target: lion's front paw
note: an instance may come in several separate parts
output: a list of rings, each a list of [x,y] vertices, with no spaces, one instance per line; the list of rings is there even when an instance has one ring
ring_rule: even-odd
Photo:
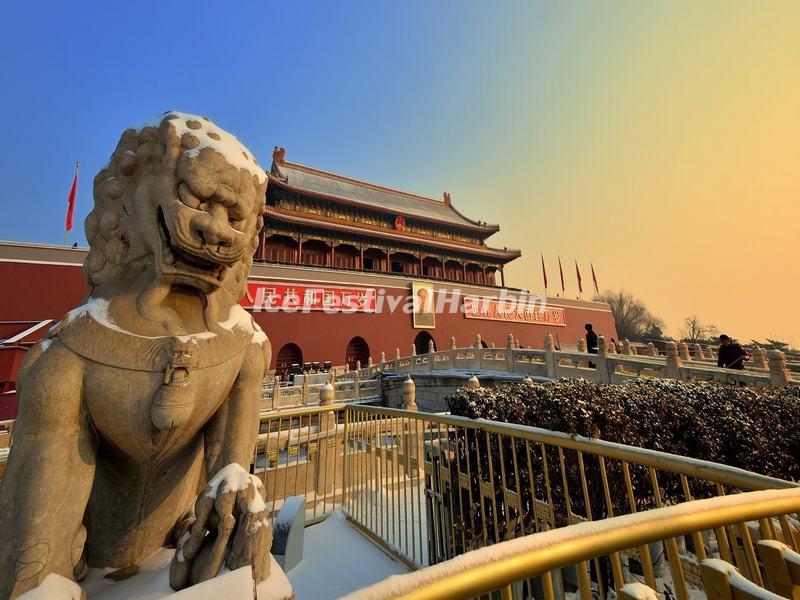
[[[170,584],[173,589],[178,590],[211,578],[217,574],[224,563],[231,570],[251,564],[256,582],[262,581],[269,573],[272,533],[266,514],[262,483],[238,464],[232,463],[217,472],[197,498],[194,510],[194,518],[181,522],[176,553],[170,568]]]

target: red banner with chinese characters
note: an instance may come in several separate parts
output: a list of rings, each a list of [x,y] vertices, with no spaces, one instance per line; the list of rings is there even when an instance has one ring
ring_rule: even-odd
[[[247,292],[240,304],[245,308],[257,311],[276,311],[285,310],[294,312],[305,311],[354,312],[375,312],[377,293],[375,288],[345,288],[284,283],[252,282],[247,283]]]
[[[566,318],[564,308],[546,307],[539,303],[520,302],[512,299],[501,300],[494,298],[487,298],[468,296],[464,298],[464,313],[466,318],[515,322],[566,327]]]

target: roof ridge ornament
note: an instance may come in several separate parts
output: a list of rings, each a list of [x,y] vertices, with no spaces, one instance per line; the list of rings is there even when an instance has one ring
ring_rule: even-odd
[[[445,206],[452,206],[451,196],[449,192],[445,191],[443,194]]]
[[[273,155],[273,162],[270,171],[273,176],[284,182],[288,182],[288,175],[284,174],[280,169],[278,165],[285,164],[285,148],[283,147],[274,146]]]

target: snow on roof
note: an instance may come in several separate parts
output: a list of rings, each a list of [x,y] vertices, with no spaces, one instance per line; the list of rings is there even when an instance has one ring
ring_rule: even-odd
[[[180,138],[187,133],[196,137],[200,143],[195,147],[183,152],[191,157],[197,156],[203,148],[210,148],[222,154],[231,165],[237,168],[243,168],[258,178],[259,183],[263,183],[267,178],[267,174],[252,154],[235,136],[218,126],[206,117],[175,111],[168,111],[136,128],[138,132],[147,127],[159,127],[164,120],[168,118]]]

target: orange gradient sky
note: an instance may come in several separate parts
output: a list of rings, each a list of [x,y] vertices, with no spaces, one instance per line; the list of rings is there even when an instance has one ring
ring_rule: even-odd
[[[451,191],[458,208],[504,227],[496,240],[523,250],[524,257],[510,267],[508,280],[515,285],[541,288],[539,252],[545,253],[552,290],[557,277],[557,254],[564,260],[568,295],[576,295],[573,258],[581,264],[585,289],[590,288],[589,261],[594,262],[602,290],[624,288],[639,297],[666,323],[665,332],[677,337],[684,317],[693,315],[744,341],[773,337],[800,345],[800,316],[797,311],[800,263],[800,3],[759,2],[679,3],[639,3],[622,17],[599,10],[603,3],[561,14],[531,39],[509,35],[518,45],[504,46],[504,72],[497,75],[500,84],[487,101],[498,118],[479,124],[480,150],[469,176],[454,177]]]

